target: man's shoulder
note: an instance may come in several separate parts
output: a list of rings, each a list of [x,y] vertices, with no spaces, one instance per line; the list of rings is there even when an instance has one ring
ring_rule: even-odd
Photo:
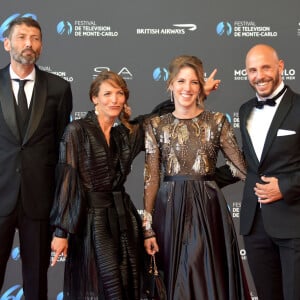
[[[1,67],[0,70],[0,74],[7,74],[5,73],[9,74],[9,65],[4,66],[6,67]]]
[[[295,97],[299,99],[300,99],[300,94],[299,93],[294,91],[291,87],[287,86],[287,91],[288,95],[294,96]]]
[[[243,103],[240,107],[240,111],[242,111],[247,107],[250,105],[253,105],[253,101],[255,101],[256,97],[254,97],[250,99]]]

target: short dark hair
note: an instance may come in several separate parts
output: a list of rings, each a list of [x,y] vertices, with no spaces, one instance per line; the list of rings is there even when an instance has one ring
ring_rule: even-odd
[[[12,33],[15,26],[24,24],[29,27],[34,27],[38,29],[40,31],[41,37],[42,39],[42,32],[40,24],[34,19],[31,17],[17,17],[10,22],[6,31],[5,30],[5,35],[7,38],[11,38]]]

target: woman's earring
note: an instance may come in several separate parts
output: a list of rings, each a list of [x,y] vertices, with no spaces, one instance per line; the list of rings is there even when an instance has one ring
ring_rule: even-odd
[[[97,110],[97,104],[95,104],[95,113],[98,117],[99,113]]]
[[[173,91],[171,89],[171,96],[170,96],[171,98],[171,102],[175,102],[174,101]]]

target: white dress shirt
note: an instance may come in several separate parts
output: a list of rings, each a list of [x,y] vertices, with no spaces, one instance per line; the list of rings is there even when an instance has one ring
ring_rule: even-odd
[[[266,105],[261,109],[254,107],[247,121],[247,129],[249,134],[257,156],[258,160],[260,161],[265,142],[267,134],[274,116],[281,101],[284,94],[276,100],[276,105],[272,106]],[[282,81],[278,88],[274,92],[274,93],[267,98],[271,98],[278,94],[282,90],[284,86],[284,84]],[[256,95],[259,101],[266,100]]]
[[[36,74],[35,69],[35,67],[33,70],[27,77],[23,78],[21,78],[13,71],[11,65],[10,68],[10,75],[12,84],[12,88],[15,96],[16,101],[18,101],[18,97],[19,83],[13,79],[18,79],[25,80],[23,79],[30,80],[25,84],[24,89],[26,95],[28,107],[30,106],[30,104],[32,97],[35,79]]]

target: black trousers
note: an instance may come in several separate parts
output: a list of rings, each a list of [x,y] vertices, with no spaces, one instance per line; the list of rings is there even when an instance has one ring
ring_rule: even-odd
[[[34,220],[26,216],[22,208],[21,201],[19,201],[18,205],[11,215],[0,218],[0,289],[2,289],[5,276],[6,267],[12,247],[15,233],[17,228],[19,234],[20,248],[20,253],[22,264],[23,287],[25,299],[28,300],[47,300],[47,273],[50,261],[50,255],[51,251],[50,247],[51,239],[51,234],[48,220]]]
[[[244,241],[249,265],[257,292],[259,300],[300,300],[300,239],[284,239],[274,238],[268,235],[264,228],[262,216],[260,208],[258,207],[253,227],[250,234],[244,237]]]

